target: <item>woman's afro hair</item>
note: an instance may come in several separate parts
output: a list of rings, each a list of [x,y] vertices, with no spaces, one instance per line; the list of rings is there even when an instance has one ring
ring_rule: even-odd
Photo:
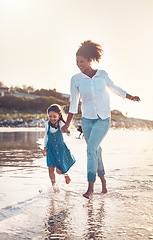
[[[76,56],[81,56],[88,59],[88,60],[91,59],[93,61],[97,61],[98,63],[101,58],[103,52],[102,48],[99,44],[95,43],[90,40],[86,40],[88,41],[84,41],[79,48],[76,53]]]

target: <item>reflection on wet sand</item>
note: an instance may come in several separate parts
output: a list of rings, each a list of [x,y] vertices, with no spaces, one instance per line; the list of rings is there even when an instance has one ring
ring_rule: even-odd
[[[105,213],[104,208],[104,202],[102,201],[100,201],[97,207],[99,208],[96,208],[93,201],[92,203],[88,202],[87,209],[88,213],[87,224],[87,232],[84,237],[86,237],[83,239],[98,239],[102,238],[103,234],[103,229],[104,223],[103,221]]]
[[[27,131],[23,132],[0,132],[0,143],[5,142],[14,142],[19,143],[17,142],[22,143],[20,142],[27,143],[36,143],[37,139],[42,137],[44,136],[44,132],[30,132]]]
[[[63,202],[59,201],[57,201],[56,197],[53,196],[50,203],[49,210],[49,214],[45,224],[45,231],[47,239],[65,239],[65,238],[69,232],[69,228],[71,225],[69,221],[70,214],[69,203],[69,198],[67,194],[65,194],[65,196],[63,200],[64,201],[64,205],[63,207]]]
[[[10,133],[4,132],[0,132],[0,167],[21,167],[19,168],[26,167],[36,167],[33,163],[34,160],[42,156],[42,152],[37,143],[37,139],[44,136],[43,132],[33,132],[35,133],[29,132],[8,132]]]
[[[47,217],[45,221],[45,239],[82,239],[86,240],[91,239],[102,239],[105,227],[104,225],[105,213],[105,201],[100,194],[98,198],[98,202],[92,201],[87,201],[81,198],[83,196],[75,196],[74,198],[70,191],[65,191],[58,194],[50,195],[50,203],[48,207],[48,212]]]

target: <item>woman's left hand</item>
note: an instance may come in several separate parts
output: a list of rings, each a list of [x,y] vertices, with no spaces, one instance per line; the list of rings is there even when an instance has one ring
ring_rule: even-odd
[[[138,101],[139,103],[140,99],[138,96],[133,96],[127,93],[126,96],[127,99],[134,101]]]
[[[138,96],[131,96],[133,97],[129,100],[136,101],[138,101],[139,103],[140,99]]]

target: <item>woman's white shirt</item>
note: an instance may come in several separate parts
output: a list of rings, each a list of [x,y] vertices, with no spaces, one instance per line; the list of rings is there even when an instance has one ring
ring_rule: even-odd
[[[82,117],[88,118],[91,119],[96,119],[99,117],[103,119],[105,119],[109,117],[111,117],[110,104],[110,99],[109,94],[107,90],[107,87],[113,92],[123,98],[127,97],[126,96],[126,91],[123,90],[119,87],[114,84],[108,76],[108,74],[103,70],[97,70],[96,74],[91,78],[81,72],[71,77],[71,92],[70,105],[69,112],[74,114],[78,112],[78,107],[79,99],[81,100],[82,104]]]
[[[45,124],[45,130],[44,143],[44,147],[48,146],[47,145],[48,137],[47,133],[48,131],[48,121],[46,121]],[[58,129],[56,129],[50,126],[50,131],[51,133],[55,133]],[[66,124],[64,122],[60,120],[59,123],[59,127],[61,128]]]

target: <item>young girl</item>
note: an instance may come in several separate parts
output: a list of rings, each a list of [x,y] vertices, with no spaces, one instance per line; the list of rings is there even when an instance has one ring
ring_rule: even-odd
[[[63,127],[65,123],[62,116],[61,110],[59,105],[55,104],[52,104],[47,110],[48,120],[45,125],[44,149],[43,154],[45,157],[46,155],[47,164],[49,172],[49,176],[51,180],[51,182],[54,188],[54,190],[56,190],[55,183],[56,183],[55,176],[55,167],[58,174],[62,174],[64,175],[66,184],[69,184],[71,180],[67,172],[71,166],[75,163],[75,159],[74,158],[71,154],[69,150],[64,142],[62,133],[61,132],[61,127]],[[67,133],[70,133],[68,129]]]

